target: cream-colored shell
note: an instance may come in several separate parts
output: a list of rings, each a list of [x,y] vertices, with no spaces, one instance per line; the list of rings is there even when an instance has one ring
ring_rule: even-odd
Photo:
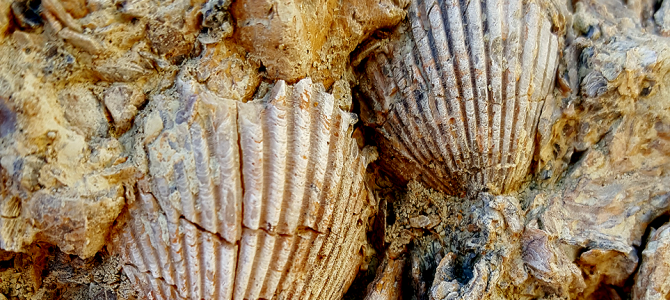
[[[552,24],[539,1],[531,0],[441,1],[410,1],[408,20],[395,31],[388,44],[382,46],[367,59],[361,88],[371,101],[369,105],[383,120],[376,120],[383,141],[408,162],[416,176],[432,187],[449,193],[462,195],[466,191],[488,190],[494,193],[504,193],[514,190],[526,175],[532,157],[536,127],[544,101],[553,85],[557,65],[558,39],[552,32]]]
[[[113,238],[114,249],[123,258],[125,273],[149,299],[272,299],[327,299],[340,297],[355,275],[360,261],[361,236],[365,231],[365,222],[360,222],[367,198],[363,178],[368,161],[376,155],[372,150],[360,151],[351,134],[356,117],[336,106],[334,97],[306,78],[292,87],[278,81],[265,98],[246,103],[218,98],[188,82],[179,82],[181,103],[177,112],[159,111],[164,130],[146,145],[151,177],[138,182],[135,198],[124,215]]]

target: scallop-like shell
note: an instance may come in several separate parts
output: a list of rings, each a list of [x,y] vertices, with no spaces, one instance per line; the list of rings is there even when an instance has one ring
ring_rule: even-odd
[[[383,146],[393,150],[409,164],[400,171],[421,179],[432,187],[452,194],[463,195],[465,191],[488,190],[493,193],[505,193],[515,189],[526,175],[532,157],[536,127],[543,104],[553,84],[557,66],[558,38],[552,31],[552,25],[542,4],[533,0],[439,1],[411,1],[407,21],[397,29],[386,44],[378,48],[367,60],[360,88],[369,100],[370,112],[365,122],[377,123]]]
[[[273,299],[328,299],[341,296],[355,276],[360,258],[359,250],[364,240],[367,196],[363,178],[368,161],[376,156],[373,150],[360,151],[351,134],[357,116],[339,109],[333,96],[322,91],[323,87],[305,79],[290,87],[282,81],[277,82],[265,98],[246,103],[218,98],[187,83],[181,83],[181,103],[175,113],[159,111],[164,129],[147,146],[151,177],[138,183],[134,199],[118,226],[112,242],[125,263],[124,270],[149,299]]]

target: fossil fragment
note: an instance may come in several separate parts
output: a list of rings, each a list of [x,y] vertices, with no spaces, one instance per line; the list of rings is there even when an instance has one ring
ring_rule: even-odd
[[[66,10],[63,6],[60,1],[56,0],[43,0],[42,3],[43,8],[47,10],[62,22],[69,28],[74,31],[81,33],[83,30],[81,26]]]
[[[47,0],[42,1],[42,5],[45,10],[42,13],[47,22],[57,34],[61,38],[67,41],[73,45],[91,54],[100,54],[103,52],[102,45],[96,39],[89,35],[82,33],[83,29],[80,23],[71,16],[65,9],[60,1],[56,0]],[[62,28],[64,24],[66,27]]]
[[[581,277],[581,270],[567,258],[565,254],[558,249],[550,239],[548,233],[542,230],[534,228],[526,228],[521,238],[521,255],[525,266],[528,273],[538,280],[546,290],[552,289],[557,294],[567,295],[569,291],[573,293],[578,292],[584,289],[584,283]]]
[[[388,43],[380,47],[368,58],[361,83],[361,91],[370,99],[362,116],[365,122],[376,126],[381,137],[383,150],[389,149],[402,159],[389,162],[393,170],[405,179],[419,178],[432,187],[456,195],[463,195],[464,191],[489,190],[493,193],[504,193],[514,190],[525,176],[532,156],[537,120],[553,82],[557,63],[559,39],[552,31],[552,25],[545,8],[539,1],[497,0],[461,2],[453,0],[437,1],[414,1],[409,5],[408,21],[395,30]]]
[[[270,299],[275,295],[287,299],[327,299],[340,296],[353,279],[360,263],[359,249],[363,243],[367,217],[367,193],[363,181],[366,165],[377,156],[371,148],[360,151],[351,134],[355,116],[337,107],[335,98],[306,78],[291,87],[279,80],[265,98],[245,103],[219,98],[194,83],[179,81],[180,93],[178,104],[159,105],[163,131],[152,141],[147,141],[150,177],[138,183],[135,196],[113,236],[113,244],[124,260],[126,273],[148,297],[167,299],[181,298],[194,299]]]

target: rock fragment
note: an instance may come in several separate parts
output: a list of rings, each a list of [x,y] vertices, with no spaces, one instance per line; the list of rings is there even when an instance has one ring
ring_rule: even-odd
[[[80,33],[83,32],[83,28],[81,26],[65,9],[62,4],[60,0],[42,0],[41,5],[47,10],[62,22],[63,22],[65,26],[76,32]]]
[[[115,83],[104,92],[103,97],[105,105],[112,117],[117,134],[121,134],[130,128],[132,122],[138,111],[138,107],[145,101],[145,97],[144,93],[132,85],[123,83]]]
[[[396,260],[385,257],[383,261],[378,268],[374,281],[368,285],[367,292],[365,300],[399,300],[402,293],[402,277],[404,268],[405,260],[401,259]]]
[[[73,130],[84,136],[91,138],[98,136],[104,136],[108,129],[109,125],[99,102],[90,90],[84,86],[75,86],[75,87],[59,92],[59,100],[65,113],[65,117],[70,124]]]
[[[661,6],[658,10],[654,15],[655,23],[660,29],[660,33],[665,36],[670,36],[670,1],[662,1]]]
[[[670,295],[670,277],[667,276],[670,274],[670,265],[667,264],[670,260],[670,224],[666,224],[657,229],[652,229],[649,240],[642,253],[642,262],[638,272],[635,276],[635,283],[632,294],[632,299],[641,299],[656,300],[667,299]]]
[[[16,113],[9,107],[7,102],[4,98],[0,97],[0,138],[4,138],[5,136],[9,136],[15,130],[16,126]]]
[[[486,291],[490,276],[491,268],[488,264],[488,260],[482,259],[472,266],[458,266],[457,257],[454,253],[448,253],[440,262],[435,274],[435,280],[430,291],[430,299],[439,300],[452,300],[461,299],[465,300],[486,299],[490,298],[490,291]],[[465,278],[459,278],[458,272],[460,268],[473,268],[468,272],[472,272]]]
[[[100,60],[97,60],[93,68],[94,73],[103,80],[111,82],[134,82],[145,76],[152,74],[153,72],[151,64],[137,52],[131,50],[123,53],[118,57],[112,57]]]
[[[69,29],[70,28],[64,28],[58,32],[58,36],[62,38],[70,43],[75,46],[91,54],[99,54],[103,52],[102,45],[95,39],[88,35],[79,33]]]
[[[409,221],[411,227],[418,228],[423,228],[427,227],[431,223],[430,219],[426,216],[425,215],[421,215],[419,216],[410,218]]]
[[[560,248],[556,247],[553,241],[545,231],[533,228],[526,228],[522,237],[522,257],[525,265],[528,269],[530,274],[542,283],[547,289],[553,289],[556,294],[565,296],[581,292],[585,287],[584,281],[581,275],[579,268],[567,258]]]
[[[223,98],[238,100],[250,99],[256,91],[261,79],[258,72],[258,65],[245,59],[245,51],[243,47],[226,42],[222,42],[217,44],[206,45],[199,60],[188,66],[188,69],[192,69],[194,74],[199,81],[205,81],[208,89]]]
[[[59,0],[64,10],[68,12],[74,19],[78,19],[86,16],[89,11],[87,5],[87,0]]]
[[[11,25],[12,9],[11,7],[12,3],[8,1],[2,1],[4,2],[0,2],[0,42],[4,39],[7,34],[7,32]]]
[[[181,57],[187,54],[191,50],[191,45],[187,43],[182,33],[177,29],[167,24],[163,24],[157,21],[152,20],[148,22],[146,32],[148,41],[150,40],[152,49],[159,55],[163,55],[168,59]]]
[[[49,193],[43,190],[37,193],[26,203],[27,213],[26,217],[32,225],[36,238],[60,247],[65,253],[76,253],[83,257],[92,257],[106,242],[106,237],[112,224],[120,212],[124,204],[123,189],[117,186],[108,191],[104,191],[99,195],[84,196],[69,192],[59,193]],[[3,236],[3,240],[7,240],[11,237]]]
[[[628,253],[623,252],[612,249],[591,249],[581,254],[577,263],[582,269],[585,275],[585,280],[587,287],[583,293],[586,295],[592,294],[597,295],[602,286],[609,287],[622,287],[626,284],[626,280],[636,271],[639,260],[635,250],[631,249]]]

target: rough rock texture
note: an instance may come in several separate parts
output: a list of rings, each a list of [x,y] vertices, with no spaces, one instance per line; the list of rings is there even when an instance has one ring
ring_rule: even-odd
[[[670,208],[668,184],[668,137],[665,132],[668,123],[667,66],[668,41],[655,33],[661,28],[645,27],[634,13],[616,1],[580,1],[575,4],[575,14],[570,17],[567,44],[559,67],[557,89],[545,105],[538,124],[536,161],[531,167],[532,181],[506,202],[515,205],[486,204],[501,202],[481,199],[485,207],[470,206],[463,215],[448,218],[437,225],[429,225],[433,207],[451,207],[412,200],[424,188],[412,181],[408,190],[390,198],[395,216],[385,232],[392,235],[386,246],[392,251],[409,244],[405,256],[411,258],[413,285],[405,284],[407,297],[442,299],[529,298],[567,298],[594,299],[631,297],[633,282],[662,288],[664,280],[638,271],[644,260],[639,249],[645,249],[645,231],[657,218],[667,214]],[[470,227],[495,238],[469,249],[462,245],[473,244],[468,234],[455,234],[459,230],[446,230],[452,237],[439,237],[441,225],[462,219],[460,230]],[[429,199],[449,198],[435,192]],[[458,199],[466,205],[472,199]],[[398,164],[390,164],[390,168],[401,168]]]
[[[236,35],[241,45],[247,49],[252,57],[265,67],[268,78],[278,78],[293,82],[308,75],[319,81],[323,81],[325,86],[330,86],[334,80],[340,79],[347,68],[349,54],[360,43],[379,28],[389,28],[398,23],[405,14],[403,8],[407,5],[407,1],[384,0],[380,1],[362,0],[341,1],[327,0],[311,1],[307,0],[291,1],[261,0],[235,1],[231,8],[231,12],[236,21]]]
[[[507,146],[523,148],[523,158],[509,157],[500,167],[478,162],[466,166],[454,159],[453,173],[475,175],[462,178],[457,192],[443,193],[446,182],[428,182],[410,171],[381,135],[367,77],[372,58],[382,74],[393,75],[406,90],[382,90],[401,103],[417,104],[411,112],[430,129],[420,132],[406,119],[396,124],[405,145],[427,154],[458,145],[442,140],[427,142],[432,126],[441,129],[463,121],[466,149],[487,149],[474,132],[492,132],[478,111],[483,95],[497,93],[497,87],[480,84],[480,76],[492,74],[476,43],[458,42],[458,24],[465,25],[461,36],[479,37],[476,31],[495,33],[495,17],[468,22],[479,15],[476,3],[488,17],[511,5],[511,1],[335,0],[308,1],[220,0],[0,0],[0,299],[189,299],[212,298],[325,299],[668,299],[670,291],[668,279],[670,185],[670,0],[624,0],[525,1],[519,14],[510,14],[500,33],[537,16],[547,17],[540,27],[518,32],[524,41],[536,31],[540,40],[555,36],[557,73],[545,72],[547,97],[523,118],[515,118],[516,108],[499,116],[511,118],[514,137]],[[437,19],[448,22],[445,44],[460,46],[451,87],[461,93],[469,87],[463,76],[471,72],[472,98],[454,98],[463,108],[464,118],[430,119],[443,108],[420,100],[445,96],[434,88],[432,75],[447,73],[428,59],[440,51],[435,38],[421,39],[422,30],[438,25]],[[528,74],[524,56],[552,59],[540,50],[554,42],[518,52],[519,70],[510,70],[515,51],[499,66],[505,74]],[[497,175],[475,190],[476,175],[486,168],[515,170],[508,189]],[[307,100],[288,110],[278,96],[282,85],[288,94],[303,87]],[[518,77],[519,92],[510,88],[507,99],[539,90],[537,81]],[[378,58],[396,48],[413,72]],[[289,124],[309,139],[285,139],[273,129]],[[278,184],[291,172],[301,182],[284,191]],[[418,162],[424,173],[438,170],[444,161]],[[288,153],[294,154],[285,167],[272,167]],[[495,34],[481,35],[481,42],[495,46]],[[343,196],[336,199],[315,196],[338,190]],[[221,157],[241,158],[226,169]],[[371,146],[377,146],[382,161],[369,164],[376,156]],[[340,174],[328,168],[347,162]],[[437,6],[451,8],[436,18]],[[229,145],[230,152],[208,151]],[[454,9],[463,4],[465,15]]]
[[[118,258],[111,256],[103,251],[90,258],[83,259],[74,255],[68,255],[49,245],[43,244],[37,244],[25,253],[2,252],[0,259],[2,266],[0,273],[0,293],[7,299],[136,299],[137,293],[130,282],[121,269]]]
[[[649,240],[642,254],[642,263],[638,272],[635,276],[636,278],[632,296],[633,299],[667,299],[670,294],[670,282],[667,275],[670,271],[667,263],[670,259],[670,224],[667,224],[657,229],[652,229]]]

